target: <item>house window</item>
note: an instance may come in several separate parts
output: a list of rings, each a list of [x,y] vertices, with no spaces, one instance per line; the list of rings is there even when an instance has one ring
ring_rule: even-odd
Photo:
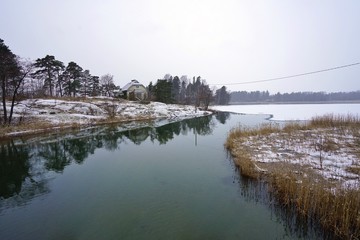
[[[144,93],[139,92],[137,94],[136,92],[136,96],[139,100],[143,100],[144,99],[143,94]]]

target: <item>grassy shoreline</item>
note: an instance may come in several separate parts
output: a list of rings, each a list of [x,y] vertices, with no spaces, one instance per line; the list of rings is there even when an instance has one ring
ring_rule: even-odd
[[[348,239],[360,239],[360,233],[360,118],[352,116],[340,116],[329,115],[315,118],[308,122],[302,123],[289,123],[283,126],[271,124],[252,129],[239,126],[230,131],[225,146],[232,154],[235,165],[239,168],[242,175],[250,178],[268,181],[272,195],[282,206],[296,209],[297,214],[316,221],[327,231],[331,231],[337,237]]]

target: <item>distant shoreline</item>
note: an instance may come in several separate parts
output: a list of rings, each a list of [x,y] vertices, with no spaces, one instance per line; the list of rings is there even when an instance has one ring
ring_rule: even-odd
[[[354,100],[352,101],[303,101],[285,102],[245,102],[229,102],[228,106],[229,105],[264,105],[269,104],[267,105],[276,104],[360,104],[360,100]]]

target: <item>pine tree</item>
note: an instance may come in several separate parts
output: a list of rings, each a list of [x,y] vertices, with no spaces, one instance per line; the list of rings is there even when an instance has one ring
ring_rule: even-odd
[[[149,96],[148,98],[150,101],[154,99],[155,95],[155,86],[154,88],[153,84],[151,80],[147,88]]]
[[[82,73],[82,68],[74,62],[70,62],[66,68],[66,69],[63,74],[64,80],[65,81],[64,86],[64,90],[66,95],[75,97],[80,87],[80,80]]]
[[[180,80],[178,76],[175,76],[172,81],[172,87],[171,92],[172,98],[175,103],[179,103],[180,99],[180,88],[181,88],[180,84]]]
[[[89,70],[86,70],[82,72],[80,80],[80,88],[79,90],[80,96],[84,96],[85,97],[90,95],[90,88],[92,77]]]
[[[32,63],[26,62],[21,62],[4,43],[4,41],[0,38],[0,80],[2,99],[3,112],[3,116],[2,120],[3,124],[11,124],[12,120],[14,104],[16,99],[18,95],[18,91],[20,87],[24,80],[27,76],[32,70]],[[10,112],[8,116],[6,100],[8,96],[11,99]]]
[[[225,86],[222,86],[220,89],[216,90],[215,99],[215,103],[219,105],[227,105],[229,103],[230,99],[230,93],[228,93]]]
[[[47,92],[51,96],[55,95],[54,90],[56,86],[57,86],[61,87],[55,83],[57,82],[60,74],[64,69],[64,64],[60,61],[56,60],[54,56],[46,55],[45,57],[40,59],[40,58],[35,61],[34,67],[39,68],[36,72],[31,75],[39,80],[43,80],[43,84],[45,92]]]
[[[98,76],[92,76],[91,79],[89,86],[90,94],[92,96],[99,96],[101,91],[100,86],[100,81]]]
[[[10,92],[8,88],[9,86],[9,79],[13,78],[20,74],[20,68],[17,63],[16,59],[16,55],[12,53],[12,51],[5,45],[3,40],[1,38],[0,41],[0,75],[1,91],[2,95],[3,115],[3,123],[6,124],[8,123],[8,117],[6,105],[6,98],[7,96]]]
[[[156,84],[155,88],[155,92],[156,100],[160,102],[167,103],[172,103],[171,91],[172,87],[171,86],[171,82],[164,79],[159,79]]]

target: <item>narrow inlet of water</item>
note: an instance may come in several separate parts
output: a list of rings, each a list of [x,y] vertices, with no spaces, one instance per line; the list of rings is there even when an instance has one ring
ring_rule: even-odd
[[[291,223],[287,222],[272,210],[267,200],[266,189],[262,193],[241,179],[223,147],[228,131],[239,124],[246,126],[255,126],[264,122],[266,115],[243,115],[222,113],[216,115],[181,121],[158,127],[148,126],[130,130],[124,130],[121,125],[95,128],[63,134],[46,135],[28,139],[17,139],[0,143],[0,239],[5,240],[28,239],[211,239],[312,239],[314,235],[293,230]]]

